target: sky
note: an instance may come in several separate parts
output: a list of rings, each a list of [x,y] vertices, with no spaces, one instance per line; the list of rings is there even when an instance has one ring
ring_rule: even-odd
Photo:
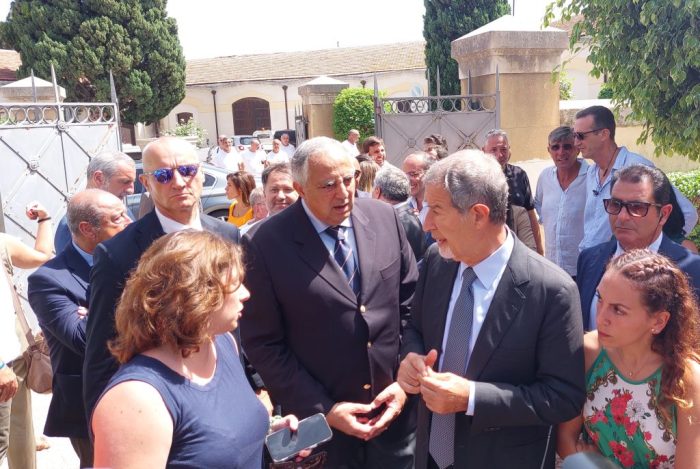
[[[178,21],[180,41],[187,59],[259,53],[324,49],[422,40],[423,17],[425,10],[423,0],[214,0],[168,0],[168,14]],[[545,7],[551,0],[508,0],[511,4],[515,1],[515,13],[517,17],[530,19],[541,18]],[[4,20],[8,13],[11,0],[0,0],[0,19]]]

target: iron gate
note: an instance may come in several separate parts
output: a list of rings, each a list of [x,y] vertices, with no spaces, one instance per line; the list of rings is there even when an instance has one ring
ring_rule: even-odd
[[[400,167],[405,157],[414,151],[423,149],[423,139],[432,134],[439,134],[446,138],[450,153],[466,148],[481,148],[486,134],[489,130],[500,127],[500,97],[498,72],[496,72],[495,92],[491,94],[470,94],[463,96],[440,96],[438,87],[438,96],[422,97],[380,98],[375,77],[375,122],[377,135],[383,139],[388,159],[391,163]],[[470,81],[467,89],[472,90]]]

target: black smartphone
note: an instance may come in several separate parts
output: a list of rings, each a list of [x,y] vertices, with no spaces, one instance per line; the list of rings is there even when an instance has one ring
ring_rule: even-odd
[[[331,439],[332,437],[332,432],[327,422],[325,417],[322,413],[318,413],[300,421],[296,432],[292,433],[289,428],[285,428],[267,435],[265,443],[271,457],[274,462],[282,462],[296,455],[302,450],[316,446]]]

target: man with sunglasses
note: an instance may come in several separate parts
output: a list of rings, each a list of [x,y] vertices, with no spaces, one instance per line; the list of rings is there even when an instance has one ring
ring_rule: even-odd
[[[567,126],[562,126],[553,130],[549,135],[547,148],[554,165],[543,170],[538,179],[535,197],[535,207],[539,215],[539,222],[543,225],[545,233],[545,257],[558,265],[572,277],[576,276],[576,264],[579,252],[578,247],[583,235],[583,215],[586,199],[586,175],[589,164],[583,159],[577,158],[578,152],[574,145],[573,130]]]
[[[114,319],[115,307],[120,297],[129,272],[135,267],[142,254],[153,241],[166,234],[187,229],[207,230],[235,242],[239,241],[239,232],[235,226],[201,213],[200,204],[204,176],[200,169],[200,164],[193,147],[185,141],[174,137],[162,137],[146,145],[143,154],[143,173],[139,178],[149,192],[155,205],[154,209],[113,238],[97,246],[94,252],[94,263],[90,278],[89,314],[86,329],[83,393],[88,420],[97,401],[108,381],[117,369],[117,363],[108,350],[107,343],[114,338]]]
[[[609,240],[612,235],[603,204],[603,199],[610,198],[611,182],[614,173],[625,167],[635,164],[641,164],[653,167],[653,163],[642,156],[629,151],[626,147],[617,145],[615,141],[615,132],[616,126],[613,113],[605,106],[591,106],[578,112],[575,117],[574,129],[575,145],[583,157],[594,161],[587,171],[586,204],[584,214],[585,234],[579,246],[580,251]],[[697,212],[692,203],[674,187],[675,195],[684,217],[684,233],[690,233],[698,220]]]
[[[645,165],[637,164],[620,169],[612,178],[609,198],[604,199],[603,205],[608,215],[609,226],[614,234],[614,239],[584,250],[579,256],[576,279],[579,289],[585,330],[595,329],[597,308],[596,290],[610,259],[632,249],[647,249],[664,255],[674,262],[688,275],[690,283],[695,289],[696,295],[700,293],[700,257],[674,242],[663,233],[663,227],[668,221],[673,208],[671,203],[672,187],[668,179],[661,170]]]

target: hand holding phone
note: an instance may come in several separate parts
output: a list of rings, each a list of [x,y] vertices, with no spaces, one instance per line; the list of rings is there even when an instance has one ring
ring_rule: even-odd
[[[266,438],[265,444],[271,457],[274,462],[281,462],[293,457],[305,449],[314,447],[332,438],[332,432],[323,414],[319,413],[300,421],[296,432],[292,432],[288,427],[269,434]]]

